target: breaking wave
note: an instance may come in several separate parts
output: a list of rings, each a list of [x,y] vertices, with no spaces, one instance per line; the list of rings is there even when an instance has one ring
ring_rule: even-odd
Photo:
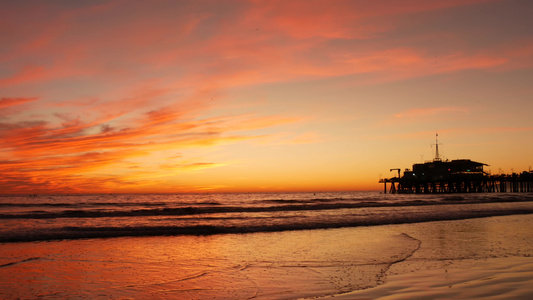
[[[313,197],[308,194],[291,194],[283,198],[270,195],[260,197],[248,194],[221,195],[216,200],[193,195],[186,199],[165,195],[151,196],[147,199],[148,195],[129,196],[126,201],[105,196],[77,197],[59,196],[40,202],[35,199],[19,199],[6,197],[0,198],[0,242],[21,242],[66,239],[123,237],[128,236],[203,235],[305,230],[439,221],[533,213],[533,194],[434,195],[411,195],[401,196],[381,195],[374,193],[358,197],[333,195],[329,197]]]

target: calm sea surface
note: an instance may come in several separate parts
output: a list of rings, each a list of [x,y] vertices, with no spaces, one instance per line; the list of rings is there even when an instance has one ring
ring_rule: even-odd
[[[424,195],[394,195],[375,192],[322,192],[318,193],[246,193],[224,194],[119,194],[0,196],[0,242],[23,242],[68,239],[136,236],[205,235],[236,233],[271,232],[292,230],[333,228],[412,223],[443,220],[455,220],[482,217],[533,213],[533,193],[515,193]]]

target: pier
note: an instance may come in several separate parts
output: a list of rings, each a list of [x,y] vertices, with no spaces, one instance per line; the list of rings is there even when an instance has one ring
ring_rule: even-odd
[[[533,192],[533,171],[530,170],[519,173],[492,175],[485,172],[483,168],[489,165],[467,159],[459,159],[450,161],[441,159],[439,155],[438,145],[438,141],[436,138],[436,144],[435,158],[431,161],[417,164],[413,164],[412,170],[406,169],[401,177],[401,169],[397,168],[390,169],[390,171],[398,171],[398,176],[379,180],[384,186],[384,193],[409,193],[413,194],[424,193],[492,193],[500,192],[504,193],[509,192],[513,193],[528,192]]]
[[[533,192],[533,171],[525,171],[519,174],[515,173],[511,174],[472,176],[454,176],[454,178],[430,179],[424,179],[420,180],[403,177],[396,177],[385,179],[381,179],[379,182],[384,184],[384,193],[410,193],[414,194],[423,193],[505,193],[512,193]]]

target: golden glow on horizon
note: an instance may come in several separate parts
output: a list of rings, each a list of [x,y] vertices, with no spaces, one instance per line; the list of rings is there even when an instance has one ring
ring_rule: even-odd
[[[474,0],[448,1],[408,0],[399,5],[393,0],[376,2],[332,1],[230,1],[222,3],[178,1],[72,3],[31,1],[6,3],[0,14],[3,43],[0,59],[0,193],[171,192],[304,191],[337,190],[380,190],[379,176],[388,177],[389,168],[409,168],[413,163],[432,158],[430,143],[437,130],[444,146],[440,149],[445,158],[469,158],[489,164],[491,172],[531,169],[533,92],[529,78],[533,77],[533,37],[525,28],[530,28],[533,4],[525,0]]]

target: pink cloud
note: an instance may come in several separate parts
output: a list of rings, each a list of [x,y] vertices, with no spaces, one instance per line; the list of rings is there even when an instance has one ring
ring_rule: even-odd
[[[44,78],[46,74],[44,67],[40,66],[25,66],[15,74],[8,77],[2,78],[0,80],[0,86],[6,86],[15,85],[32,81],[38,80]]]
[[[304,39],[317,37],[328,38],[365,39],[395,28],[387,19],[394,16],[475,4],[487,2],[491,0],[449,1],[405,0],[400,4],[396,1],[391,0],[364,2],[358,2],[346,0],[328,1],[308,1],[304,0],[290,1],[277,0],[279,1],[253,1],[253,6],[248,15],[247,21],[262,29],[268,29],[284,33],[299,39]]]
[[[3,97],[5,98],[0,98],[0,109],[4,109],[9,107],[19,105],[30,102],[38,100],[40,98],[35,97],[25,98],[7,98]]]
[[[0,85],[5,86],[70,78],[85,80],[113,81],[117,84],[134,84],[144,79],[143,72],[149,72],[168,84],[172,81],[174,86],[188,86],[214,82],[222,88],[276,82],[379,72],[378,77],[389,81],[442,72],[457,71],[474,68],[489,68],[507,63],[505,58],[489,52],[483,55],[453,52],[441,57],[443,65],[433,68],[433,55],[426,50],[407,47],[367,48],[340,48],[331,42],[341,39],[356,40],[395,30],[404,21],[390,16],[404,17],[410,14],[488,2],[479,0],[442,2],[413,0],[398,5],[393,1],[382,1],[362,4],[351,1],[337,1],[333,3],[317,1],[267,1],[235,2],[230,19],[217,15],[216,6],[197,4],[183,4],[182,10],[172,6],[132,3],[122,18],[120,1],[102,6],[90,6],[63,12],[55,22],[38,37],[34,37],[25,51],[29,56],[54,58],[54,66],[42,64],[28,65],[0,81]],[[211,30],[206,38],[201,36],[203,26]],[[102,19],[100,23],[89,22],[96,14]],[[131,22],[142,17],[143,22]],[[179,19],[171,13],[179,13]]]

